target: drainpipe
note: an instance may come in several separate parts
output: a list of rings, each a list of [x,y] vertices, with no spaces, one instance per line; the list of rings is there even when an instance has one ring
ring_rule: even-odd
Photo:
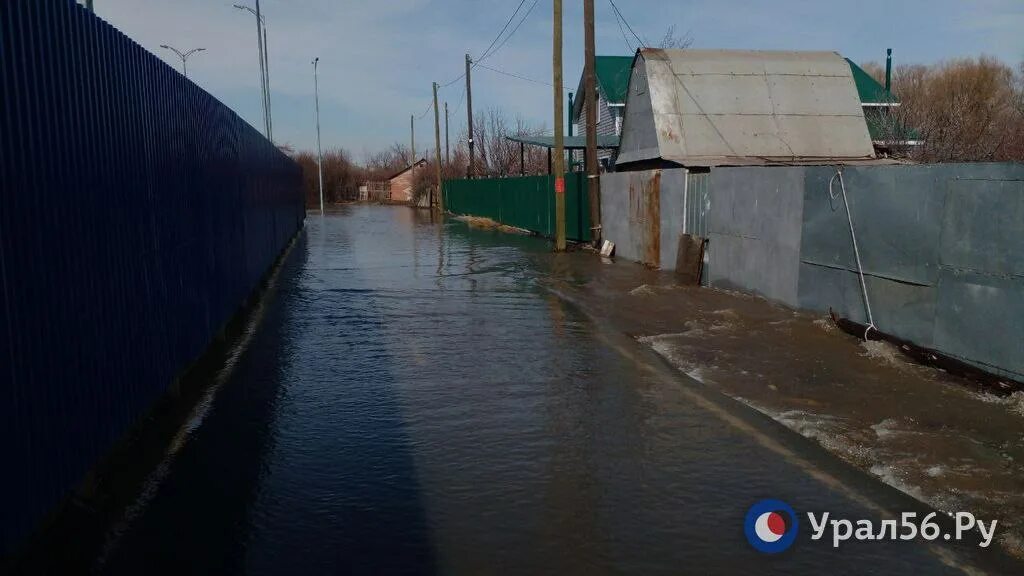
[[[892,56],[892,50],[890,47],[887,51],[886,69],[885,78],[885,90],[887,94],[890,92],[891,88]]]
[[[574,96],[574,95],[571,91],[569,94],[569,99],[568,103],[569,107],[568,122],[568,130],[567,135],[572,138],[574,129],[573,122]]]
[[[574,124],[573,120],[574,100],[574,95],[571,91],[569,94],[568,109],[568,129],[567,133],[570,138],[574,135]],[[568,172],[575,172],[575,150],[569,150],[569,165]]]

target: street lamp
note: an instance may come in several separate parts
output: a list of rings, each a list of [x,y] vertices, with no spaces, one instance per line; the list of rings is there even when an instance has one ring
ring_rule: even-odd
[[[265,130],[268,139],[272,139],[272,117],[270,97],[269,64],[267,42],[266,21],[260,11],[259,0],[256,0],[256,9],[240,4],[232,5],[237,9],[249,12],[256,18],[257,28],[258,52],[262,91],[262,103],[264,112]]]
[[[321,147],[320,120],[318,94],[318,75],[317,71],[319,56],[313,60],[315,95],[316,125],[317,133],[318,159],[319,187],[320,210],[322,215],[324,213],[323,192],[322,148]]]
[[[159,47],[173,51],[182,61],[183,69],[183,74],[187,80],[187,59],[194,54],[200,52],[205,51],[205,48],[195,48],[183,53],[175,48],[166,44]]]

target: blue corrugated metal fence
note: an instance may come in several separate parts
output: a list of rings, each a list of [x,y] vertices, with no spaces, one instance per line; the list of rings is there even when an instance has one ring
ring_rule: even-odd
[[[0,4],[0,284],[0,395],[0,447],[6,471],[0,477],[0,554],[8,552],[53,508],[142,413],[156,401],[185,366],[197,358],[243,302],[302,224],[304,213],[300,168],[227,107],[127,37],[70,0],[3,0]]]

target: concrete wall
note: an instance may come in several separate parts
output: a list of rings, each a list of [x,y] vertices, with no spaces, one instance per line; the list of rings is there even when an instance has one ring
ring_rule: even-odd
[[[876,327],[883,331],[1016,379],[1024,379],[1024,262],[1024,164],[951,164],[947,165],[846,167],[843,176]],[[672,270],[681,233],[694,233],[709,238],[704,276],[710,286],[748,291],[793,307],[818,311],[831,310],[861,323],[867,322],[847,215],[838,179],[828,188],[836,169],[820,166],[717,168],[707,175],[678,170],[626,172],[602,176],[602,214],[604,237],[616,243],[618,256]],[[658,219],[653,223],[637,216],[637,190],[642,196],[657,191]],[[705,178],[710,201],[705,211],[696,191]],[[658,235],[658,258],[650,257],[652,233]]]

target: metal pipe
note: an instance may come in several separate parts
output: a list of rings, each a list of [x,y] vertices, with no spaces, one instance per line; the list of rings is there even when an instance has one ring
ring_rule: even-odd
[[[322,155],[320,120],[318,92],[318,66],[319,56],[313,60],[314,73],[315,95],[316,124],[317,136],[318,160],[319,190],[320,210],[322,215],[324,212],[323,183]]]
[[[847,195],[841,169],[837,169],[836,174],[830,179],[829,186],[829,191],[830,199],[833,200],[839,195],[833,193],[833,184],[836,179],[840,181],[841,190],[848,219],[849,228],[853,245],[864,302],[868,321],[868,325],[864,334],[864,338],[867,339],[869,331],[877,329],[874,323],[867,290],[866,283],[857,241],[851,214],[848,202]]]
[[[891,83],[892,61],[892,50],[890,47],[887,51],[886,69],[885,78],[885,90],[887,94],[891,91]]]

